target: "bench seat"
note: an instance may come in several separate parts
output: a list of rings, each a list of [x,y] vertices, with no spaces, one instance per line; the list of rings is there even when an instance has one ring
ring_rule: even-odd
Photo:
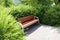
[[[33,15],[29,15],[31,16],[21,17],[23,18],[18,18],[18,22],[22,23],[22,28],[25,28],[37,22],[39,22],[39,21],[38,17],[37,17]]]
[[[23,24],[22,28],[26,28],[26,27],[31,25],[37,22],[39,20],[36,19],[34,20],[28,21],[24,23]]]

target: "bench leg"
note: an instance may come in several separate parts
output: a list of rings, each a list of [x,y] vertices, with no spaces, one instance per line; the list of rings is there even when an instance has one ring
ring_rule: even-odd
[[[39,19],[38,20],[38,24],[40,24]]]

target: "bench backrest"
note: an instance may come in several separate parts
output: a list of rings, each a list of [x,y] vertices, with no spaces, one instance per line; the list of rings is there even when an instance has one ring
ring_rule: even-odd
[[[27,16],[22,18],[18,18],[18,21],[21,21],[23,23],[30,20],[34,19],[34,15],[29,15],[31,16]]]

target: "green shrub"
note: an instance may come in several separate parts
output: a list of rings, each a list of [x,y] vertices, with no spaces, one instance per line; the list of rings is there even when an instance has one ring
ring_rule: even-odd
[[[7,7],[8,7],[13,4],[13,1],[11,0],[0,0],[0,5]]]
[[[0,40],[24,40],[24,33],[23,33],[21,28],[21,24],[20,24],[15,20],[13,16],[9,14],[10,11],[8,9],[1,6],[0,9]]]
[[[56,5],[55,7],[50,7],[43,16],[42,19],[42,23],[50,25],[60,25],[60,5]]]
[[[44,15],[46,12],[51,6],[48,6],[40,4],[35,8],[38,10],[38,13],[36,13],[36,16],[38,16],[40,20],[40,23],[42,23],[42,18],[43,20]]]
[[[34,6],[36,6],[38,2],[38,0],[20,0],[22,4]]]
[[[13,7],[12,5],[11,9],[12,9],[10,13],[16,18],[19,18],[25,16],[30,15],[34,13],[38,13],[37,12],[36,8],[33,7],[28,5],[18,5],[20,6],[15,6]]]
[[[38,0],[40,4],[41,3],[43,5],[47,5],[45,6],[50,5],[53,3],[52,0]]]

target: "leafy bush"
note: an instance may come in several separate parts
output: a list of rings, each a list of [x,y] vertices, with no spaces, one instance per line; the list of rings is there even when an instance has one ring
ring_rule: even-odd
[[[6,8],[0,6],[0,40],[24,40],[24,33],[23,33],[21,28],[21,24],[17,23],[17,22],[12,15],[9,14],[10,11]]]
[[[60,5],[56,5],[55,7],[51,7],[47,10],[42,19],[42,23],[50,25],[60,25]]]
[[[8,7],[13,4],[13,1],[11,0],[0,0],[0,5],[7,7]]]
[[[33,6],[36,6],[38,2],[38,0],[20,0],[22,4]]]
[[[36,16],[38,16],[40,20],[40,23],[42,23],[42,18],[43,20],[44,15],[46,12],[51,6],[48,6],[40,4],[35,8],[38,10],[38,13],[36,13]]]
[[[13,7],[12,5],[11,9],[12,9],[10,13],[16,18],[19,18],[25,16],[30,15],[34,13],[38,13],[37,12],[36,8],[33,7],[28,5],[18,5],[20,6],[15,6]]]
[[[47,5],[45,6],[50,5],[53,3],[52,0],[38,0],[40,4],[41,3],[43,5]]]

